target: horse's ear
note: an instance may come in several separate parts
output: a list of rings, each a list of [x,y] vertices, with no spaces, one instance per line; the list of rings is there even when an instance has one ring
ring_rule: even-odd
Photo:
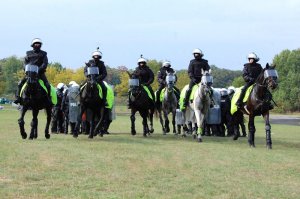
[[[208,73],[211,74],[211,69],[210,70],[209,68]]]
[[[173,74],[175,75],[176,73],[175,69]]]
[[[266,64],[266,69],[269,69],[270,67],[269,63]]]
[[[131,78],[132,74],[128,71],[126,71],[130,78]]]
[[[203,76],[205,73],[206,72],[202,69],[204,68],[201,68],[201,72]]]
[[[276,64],[271,64],[271,66],[274,70],[276,66]]]

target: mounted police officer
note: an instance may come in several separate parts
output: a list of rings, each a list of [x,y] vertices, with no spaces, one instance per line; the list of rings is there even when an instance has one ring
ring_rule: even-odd
[[[248,56],[248,63],[244,64],[243,73],[243,77],[246,83],[245,84],[241,91],[241,93],[238,100],[237,100],[236,104],[240,109],[243,105],[243,99],[245,95],[246,91],[250,86],[254,84],[257,78],[263,69],[261,65],[258,63],[257,62],[259,61],[259,57],[254,53],[250,53]]]
[[[107,74],[106,68],[103,61],[101,60],[102,56],[102,54],[99,50],[99,48],[97,48],[97,50],[92,53],[92,59],[90,60],[89,61],[84,68],[84,73],[86,77],[88,76],[87,71],[88,67],[97,67],[99,70],[99,75],[96,80],[99,85],[101,86],[103,95],[103,98],[106,102],[107,90],[107,89],[104,83],[103,82],[104,79],[106,78]]]
[[[184,100],[184,109],[188,104],[188,103],[193,86],[201,82],[202,75],[202,70],[204,71],[208,71],[210,68],[209,64],[208,66],[208,61],[202,58],[204,55],[201,50],[196,48],[196,49],[193,50],[194,59],[191,60],[188,69],[188,73],[190,80],[189,87],[187,91],[186,92]]]
[[[137,63],[138,65],[132,75],[139,79],[139,83],[145,86],[149,89],[150,93],[152,96],[153,100],[153,104],[154,104],[155,96],[152,88],[151,85],[153,83],[154,79],[154,74],[152,70],[147,66],[147,63],[146,58],[145,60],[141,54],[141,58],[138,59]],[[130,92],[129,90],[129,95],[128,108],[131,108]]]
[[[166,79],[167,73],[175,73],[174,69],[171,67],[171,63],[168,61],[164,61],[166,62],[163,62],[162,66],[158,72],[158,77],[159,87],[156,93],[156,106],[159,107],[160,105],[160,96],[162,89],[166,87]],[[180,92],[179,89],[174,86],[176,98],[179,99]],[[177,82],[177,77],[175,74],[176,80]]]
[[[41,50],[42,43],[41,39],[37,38],[36,38],[32,40],[31,44],[32,50],[26,52],[25,61],[25,65],[29,64],[38,66],[39,68],[38,74],[40,79],[43,81],[47,89],[48,93],[49,100],[50,102],[50,98],[51,90],[50,85],[45,75],[45,74],[48,64],[47,52]],[[16,104],[21,102],[20,92],[23,85],[26,81],[27,80],[25,76],[18,84],[18,86],[16,94],[16,100],[13,102],[16,103]]]

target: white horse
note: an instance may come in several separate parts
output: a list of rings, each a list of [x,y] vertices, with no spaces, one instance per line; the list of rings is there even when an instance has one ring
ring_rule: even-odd
[[[198,138],[197,139],[198,142],[202,142],[202,139],[201,134],[203,134],[204,130],[205,117],[206,117],[211,101],[210,97],[211,87],[213,80],[212,75],[211,77],[210,71],[203,71],[202,73],[203,75],[200,83],[197,85],[198,87],[194,94],[193,102],[189,102],[189,104],[186,108],[184,116],[185,116],[185,123],[188,127],[188,128],[190,132],[192,127],[192,133],[194,138]],[[185,138],[186,134],[185,136],[186,130],[185,132],[184,130],[183,135]]]

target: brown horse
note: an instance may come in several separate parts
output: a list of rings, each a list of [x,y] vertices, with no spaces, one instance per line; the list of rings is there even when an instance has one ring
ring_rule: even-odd
[[[256,131],[254,122],[255,116],[262,115],[265,121],[266,139],[266,143],[267,149],[272,149],[271,131],[271,127],[269,119],[269,110],[272,109],[271,104],[272,99],[272,95],[269,90],[274,90],[278,85],[277,81],[278,77],[277,71],[275,70],[275,66],[270,66],[267,62],[266,66],[258,77],[253,88],[249,97],[244,107],[234,113],[233,117],[234,125],[234,135],[233,140],[237,140],[239,136],[237,132],[238,125],[237,121],[241,118],[243,113],[249,115],[248,129],[249,131],[248,142],[251,148],[256,146],[254,142],[255,138],[255,131]]]

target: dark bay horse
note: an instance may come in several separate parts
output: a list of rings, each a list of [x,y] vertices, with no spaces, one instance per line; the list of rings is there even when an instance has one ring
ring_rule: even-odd
[[[24,126],[25,122],[24,121],[24,117],[27,111],[31,109],[33,117],[31,123],[31,131],[29,139],[36,139],[38,136],[38,118],[39,110],[46,109],[47,119],[45,130],[45,135],[46,139],[50,138],[49,130],[49,126],[51,121],[51,117],[52,103],[48,98],[46,91],[42,87],[39,82],[38,75],[38,66],[32,65],[25,65],[25,72],[27,80],[25,84],[22,89],[21,95],[21,103],[22,107],[21,111],[21,115],[18,121],[19,126],[21,135],[23,139],[26,139],[27,137]]]
[[[139,84],[139,80],[134,74],[130,74],[127,70],[127,72],[130,78],[129,80],[130,94],[130,98],[132,103],[131,110],[131,117],[130,115],[131,123],[131,133],[132,135],[136,135],[135,124],[135,114],[138,110],[143,120],[142,122],[143,126],[143,136],[146,137],[152,133],[154,132],[153,125],[153,117],[155,108],[154,101],[150,98],[145,90],[142,85]],[[148,125],[147,118],[149,118],[150,122],[150,130]]]
[[[81,87],[80,96],[80,115],[79,115],[76,129],[79,129],[79,125],[83,114],[86,112],[87,117],[87,122],[89,122],[89,138],[93,139],[92,138],[97,135],[99,128],[100,130],[100,125],[103,118],[105,103],[104,105],[105,101],[102,96],[101,98],[99,92],[101,88],[99,84],[98,84],[96,80],[99,75],[99,69],[96,67],[88,67],[87,70],[87,80],[86,84]],[[74,137],[78,137],[76,133]]]
[[[255,138],[255,131],[256,131],[254,122],[255,116],[262,115],[265,121],[266,139],[266,145],[267,149],[272,149],[271,131],[271,127],[269,119],[269,113],[272,97],[272,96],[269,90],[274,90],[278,85],[277,81],[278,77],[277,71],[275,70],[275,66],[270,66],[267,62],[266,66],[258,77],[247,101],[245,106],[233,114],[234,128],[234,135],[233,140],[237,140],[239,135],[237,130],[238,126],[237,125],[239,118],[243,117],[243,113],[249,115],[248,129],[249,131],[248,142],[251,148],[256,146],[254,142]]]
[[[181,125],[177,125],[177,127],[178,131],[176,132],[175,120],[177,105],[178,107],[178,100],[175,94],[174,88],[176,79],[175,73],[167,73],[166,80],[166,87],[164,88],[162,104],[158,109],[159,116],[160,122],[162,126],[163,134],[166,135],[166,133],[170,132],[169,122],[168,115],[170,113],[172,113],[172,119],[173,133],[175,134],[180,133],[181,129]]]

